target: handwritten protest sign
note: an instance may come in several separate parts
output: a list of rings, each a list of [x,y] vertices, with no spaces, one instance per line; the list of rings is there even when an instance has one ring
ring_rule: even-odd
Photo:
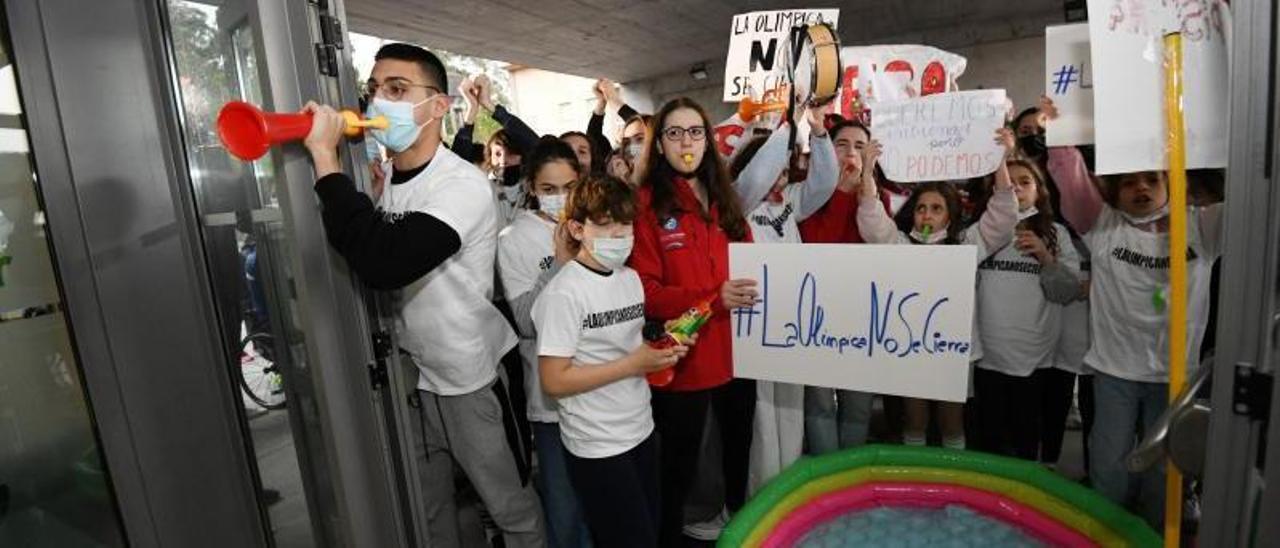
[[[837,112],[847,119],[857,118],[869,124],[869,105],[878,100],[896,100],[956,90],[955,79],[964,73],[967,62],[964,57],[932,47],[915,45],[880,45],[841,48],[842,81]],[[780,116],[762,115],[752,122],[746,122],[735,114],[715,126],[714,131],[717,147],[726,158],[735,154],[738,148],[749,141],[755,130],[772,131],[780,120]],[[752,83],[756,96],[766,91]],[[740,96],[725,101],[739,101]],[[771,79],[767,85],[777,85]],[[726,74],[730,64],[726,62]]]
[[[783,47],[793,26],[826,22],[836,27],[839,14],[839,9],[822,9],[810,10],[798,9],[794,10],[761,11],[738,14],[733,17],[729,48],[725,66],[723,101],[736,102],[754,93],[757,99],[764,91],[777,87],[786,62]]]
[[[1089,24],[1095,93],[1094,119],[1096,139],[1096,172],[1100,174],[1167,169],[1164,113],[1164,80],[1162,36],[1168,31],[1181,31],[1183,44],[1184,90],[1182,100],[1186,133],[1186,161],[1188,169],[1225,167],[1227,156],[1227,125],[1228,47],[1226,34],[1231,25],[1228,4],[1221,0],[1204,0],[1169,2],[1157,0],[1088,0],[1088,12],[1100,16],[1091,18]]]
[[[1046,27],[1046,82],[1045,95],[1052,99],[1060,116],[1048,125],[1046,135],[1047,146],[1068,146],[1094,143],[1094,127],[1093,123],[1094,107],[1093,82],[1088,23]]]
[[[995,141],[995,130],[1003,125],[1007,108],[1004,90],[975,90],[940,94],[900,101],[877,102],[872,109],[872,133],[884,146],[880,164],[889,180],[902,183],[948,180],[960,180],[992,174],[1002,161],[1004,151]]]
[[[730,244],[730,277],[756,279],[761,296],[755,307],[730,311],[735,375],[739,377],[831,387],[911,397],[963,402],[967,395],[977,253],[973,246],[924,246],[804,244]]]

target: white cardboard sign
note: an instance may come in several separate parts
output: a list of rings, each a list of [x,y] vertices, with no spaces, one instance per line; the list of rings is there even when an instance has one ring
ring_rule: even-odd
[[[1094,143],[1094,127],[1093,123],[1094,105],[1093,82],[1088,23],[1046,27],[1045,93],[1054,103],[1060,115],[1047,126],[1046,141],[1048,146],[1074,146]]]
[[[1231,25],[1228,5],[1221,0],[1196,0],[1173,2],[1157,0],[1088,0],[1088,13],[1105,15],[1092,18],[1089,24],[1095,91],[1096,170],[1098,174],[1108,174],[1167,169],[1164,77],[1162,37],[1166,31],[1181,31],[1183,44],[1183,105],[1187,168],[1225,168],[1227,157],[1228,34]]]
[[[987,175],[997,170],[1005,151],[995,142],[996,130],[1004,124],[1007,108],[1004,89],[963,91],[939,94],[897,101],[881,101],[873,104],[871,113],[872,133],[884,148],[879,162],[889,180],[904,183],[968,179]]]
[[[779,84],[778,77],[783,75],[786,54],[783,50],[791,29],[795,26],[805,24],[828,23],[835,27],[838,21],[839,9],[796,9],[792,10],[760,11],[738,14],[733,17],[729,48],[725,65],[723,100],[727,102],[737,102],[754,93],[757,100],[764,91],[775,88]]]
[[[967,396],[976,271],[976,247],[959,245],[935,246],[809,244],[730,244],[730,277],[756,279],[761,300],[753,307],[730,311],[735,377],[838,388],[963,403]]]

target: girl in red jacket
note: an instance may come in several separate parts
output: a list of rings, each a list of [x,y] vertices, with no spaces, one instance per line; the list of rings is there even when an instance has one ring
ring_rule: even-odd
[[[700,332],[699,342],[677,366],[673,382],[653,392],[652,404],[656,428],[660,436],[662,516],[660,546],[680,546],[683,504],[697,472],[705,418],[709,409],[715,413],[721,435],[726,509],[708,522],[684,528],[687,535],[704,540],[715,540],[731,512],[744,505],[756,388],[753,380],[733,379],[729,310],[752,305],[757,297],[755,280],[728,280],[728,243],[750,241],[750,233],[723,162],[709,136],[711,124],[702,107],[685,97],[667,102],[654,116],[639,167],[635,245],[630,264],[643,281],[646,316],[658,320],[674,319],[701,302],[710,301],[714,315]]]

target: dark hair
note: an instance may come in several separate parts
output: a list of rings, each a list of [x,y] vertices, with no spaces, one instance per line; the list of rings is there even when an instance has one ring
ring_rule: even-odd
[[[753,138],[745,145],[740,148],[735,155],[730,163],[729,170],[730,176],[736,181],[742,172],[762,147],[769,139],[765,136],[758,136]]]
[[[375,61],[391,59],[416,63],[430,81],[428,84],[436,86],[440,93],[447,93],[448,87],[447,73],[444,65],[438,57],[425,49],[411,44],[403,43],[389,43],[381,47],[375,55]]]
[[[599,224],[610,222],[633,223],[636,216],[636,204],[633,190],[629,185],[617,178],[606,175],[592,175],[573,187],[567,198],[563,215],[562,222],[575,221],[584,223],[588,220]],[[571,247],[576,254],[582,243],[571,239]]]
[[[1025,116],[1034,115],[1041,113],[1040,112],[1038,107],[1028,107],[1020,112],[1012,121],[1015,130]]]
[[[862,130],[870,139],[871,135],[871,131],[860,120],[853,120],[841,119],[830,126],[828,133],[833,141],[835,140],[839,132],[845,129],[852,128],[856,128]]]
[[[591,163],[589,171],[592,173],[603,173],[602,165],[604,160],[602,152],[597,145],[595,141],[586,134],[580,131],[569,131],[559,135],[559,140],[564,141],[571,137],[577,137],[585,140],[588,146]]]
[[[704,109],[697,102],[685,97],[681,97],[667,102],[653,117],[646,129],[646,142],[639,169],[639,183],[651,188],[651,206],[658,219],[673,217],[679,210],[676,200],[675,178],[678,174],[658,149],[660,136],[667,117],[673,112],[680,109],[689,109],[697,112],[709,133],[704,140],[704,153],[701,164],[695,169],[695,175],[706,188],[709,207],[715,208],[719,217],[719,225],[732,241],[742,241],[748,236],[747,227],[729,176],[710,132],[711,123]],[[699,210],[704,220],[710,220],[710,216]]]
[[[1112,207],[1118,207],[1120,190],[1123,180],[1127,177],[1149,172],[1153,172],[1157,174],[1159,181],[1165,185],[1167,192],[1168,186],[1168,182],[1167,173],[1162,170],[1146,170],[1142,171],[1110,174],[1100,176],[1102,196],[1105,202]]]
[[[935,181],[918,184],[907,201],[902,207],[896,219],[900,230],[909,233],[914,229],[914,211],[922,195],[931,192],[939,194],[943,199],[949,218],[947,232],[947,237],[943,240],[942,244],[960,244],[960,235],[962,231],[962,212],[959,193],[951,183],[943,181]]]
[[[494,144],[500,145],[508,151],[512,150],[509,139],[504,129],[500,129],[491,134],[486,141],[483,149],[482,168],[487,173],[491,172],[495,169],[500,169],[504,166],[495,166],[491,165],[491,149]]]
[[[534,210],[540,208],[534,191],[535,187],[534,180],[537,174],[545,165],[556,162],[566,162],[573,170],[579,179],[583,175],[581,166],[576,155],[570,146],[558,138],[551,136],[543,136],[535,145],[529,154],[525,155],[522,160],[522,173],[526,186],[524,205],[525,209]]]
[[[1057,232],[1054,226],[1055,220],[1054,210],[1051,204],[1047,180],[1045,175],[1036,163],[1022,159],[1013,159],[1006,162],[1007,167],[1020,167],[1029,171],[1036,183],[1037,191],[1037,198],[1034,205],[1037,210],[1037,214],[1018,223],[1019,228],[1024,227],[1035,233],[1045,244],[1050,254],[1057,256],[1060,251],[1060,245],[1057,238]]]

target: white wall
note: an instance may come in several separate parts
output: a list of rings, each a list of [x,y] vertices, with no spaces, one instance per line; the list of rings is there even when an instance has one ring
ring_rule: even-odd
[[[1002,88],[1006,90],[1017,111],[1035,105],[1038,98],[1044,91],[1044,65],[1045,53],[1044,36],[990,43],[951,50],[968,60],[966,71],[957,81],[961,89],[991,89]]]
[[[512,100],[511,110],[530,126],[536,133],[559,135],[568,131],[578,131],[585,132],[596,100],[591,90],[595,80],[533,68],[518,67],[511,70]],[[615,116],[606,116],[606,135],[611,135],[609,124]]]

